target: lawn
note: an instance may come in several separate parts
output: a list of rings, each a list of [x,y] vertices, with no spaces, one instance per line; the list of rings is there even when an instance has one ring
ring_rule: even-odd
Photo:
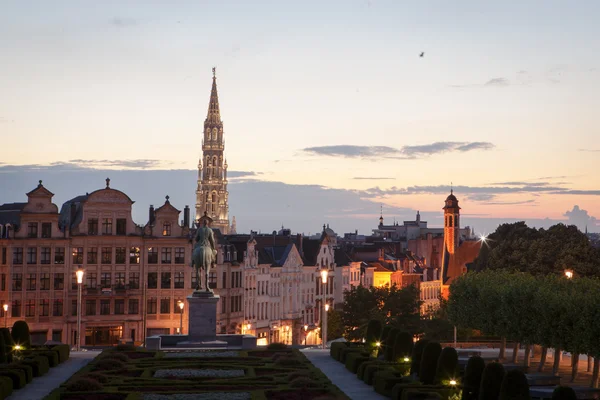
[[[201,351],[177,352],[147,351],[125,346],[118,346],[113,349],[106,350],[62,385],[47,396],[46,400],[181,400],[185,399],[216,400],[342,400],[349,399],[335,386],[297,350],[285,348],[264,349],[244,351]]]

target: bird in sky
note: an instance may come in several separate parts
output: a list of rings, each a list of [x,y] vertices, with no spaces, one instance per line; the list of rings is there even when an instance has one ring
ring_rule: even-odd
[[[419,56],[422,57],[424,57],[424,54],[426,53],[422,52],[421,52]]]

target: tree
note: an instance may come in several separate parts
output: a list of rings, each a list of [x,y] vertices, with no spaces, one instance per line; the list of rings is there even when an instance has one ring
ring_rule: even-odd
[[[377,292],[376,288],[372,287],[368,288],[361,286],[352,287],[350,291],[345,291],[343,307],[341,312],[341,316],[344,328],[344,337],[350,341],[360,341],[365,337],[367,324],[372,319],[377,319],[384,321],[385,317],[381,309],[381,301]]]
[[[14,323],[12,329],[11,334],[15,344],[20,345],[23,349],[27,349],[31,348],[31,341],[29,327],[26,321],[19,320]]]
[[[328,316],[327,327],[328,331],[327,334],[328,340],[332,340],[337,339],[342,337],[344,333],[344,327],[342,319],[342,312],[335,310],[330,310]]]

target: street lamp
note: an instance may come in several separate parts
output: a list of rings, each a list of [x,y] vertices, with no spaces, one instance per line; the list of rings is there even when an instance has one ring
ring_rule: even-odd
[[[565,275],[567,278],[568,279],[572,279],[573,277],[573,271],[571,270],[565,270]]]
[[[4,304],[3,307],[4,312],[5,316],[5,329],[7,326],[7,320],[8,306],[9,308],[8,304]]]
[[[322,349],[326,349],[327,315],[329,305],[327,304],[325,290],[326,292],[326,287],[328,275],[328,270],[324,267],[320,272],[322,283],[322,294],[324,310],[323,315],[322,322],[323,326],[322,337]]]
[[[80,351],[80,339],[81,325],[82,291],[82,284],[83,280],[84,270],[80,267],[76,272],[77,281],[78,287],[78,291],[77,314],[77,324],[76,343],[76,347],[77,351]]]
[[[180,309],[180,325],[179,332],[181,336],[182,334],[182,323],[183,313],[184,305],[183,301],[179,300],[178,303],[178,305]]]
[[[326,349],[327,337],[327,320],[329,307],[330,307],[328,303],[325,303],[324,307],[325,313],[324,311],[323,326],[323,349]]]
[[[307,341],[307,335],[308,325],[304,325],[305,337],[304,344],[306,347]]]

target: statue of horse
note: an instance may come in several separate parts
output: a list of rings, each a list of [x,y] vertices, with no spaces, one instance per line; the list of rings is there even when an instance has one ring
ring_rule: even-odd
[[[208,282],[209,273],[211,269],[216,262],[216,258],[217,252],[215,243],[213,230],[207,226],[207,222],[205,219],[202,227],[198,229],[195,238],[196,243],[193,250],[191,267],[195,269],[197,283],[196,287],[196,291],[200,291],[202,287],[201,282],[200,269],[204,269],[206,292],[212,292],[209,287]]]

